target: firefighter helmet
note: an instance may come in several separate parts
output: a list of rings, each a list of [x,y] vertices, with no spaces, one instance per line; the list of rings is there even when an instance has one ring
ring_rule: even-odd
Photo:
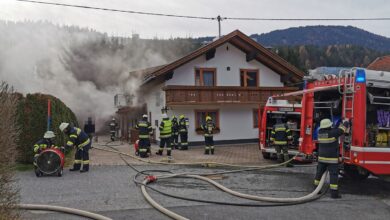
[[[64,122],[60,124],[59,129],[63,132],[69,127],[69,123],[66,123]]]
[[[162,117],[163,119],[168,118],[167,114],[165,113],[161,115],[163,116]]]
[[[209,116],[207,116],[206,119],[206,121],[212,120],[213,119]]]
[[[55,137],[55,135],[53,131],[46,131],[44,135],[45,140],[46,139],[50,139]]]
[[[147,118],[149,117],[145,114],[143,114],[142,118],[148,119]]]
[[[331,127],[333,123],[332,123],[330,119],[324,119],[322,120],[321,120],[320,124],[320,128],[322,129]]]
[[[184,119],[185,116],[184,115],[180,115],[179,117],[180,119]]]

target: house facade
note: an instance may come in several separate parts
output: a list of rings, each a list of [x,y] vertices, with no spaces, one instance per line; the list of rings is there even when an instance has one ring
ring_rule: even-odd
[[[159,136],[158,126],[161,120],[162,111],[167,111],[169,117],[183,115],[189,119],[189,139],[190,145],[202,144],[204,139],[200,127],[207,115],[212,117],[217,127],[214,137],[215,143],[246,143],[258,141],[258,124],[259,113],[269,96],[294,90],[298,88],[289,86],[301,81],[304,73],[297,69],[274,53],[259,44],[241,32],[237,30],[216,40],[181,58],[169,64],[158,67],[144,74],[144,81],[140,91],[150,121],[155,129],[155,137]]]

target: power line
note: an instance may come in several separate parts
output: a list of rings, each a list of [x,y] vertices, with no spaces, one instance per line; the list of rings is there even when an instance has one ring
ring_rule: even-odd
[[[70,7],[86,9],[98,10],[116,12],[145,15],[159,16],[172,17],[180,18],[197,19],[210,20],[214,20],[217,19],[212,17],[194,16],[187,15],[167,14],[161,13],[147,12],[128,10],[115,9],[109,8],[98,7],[79,5],[70,4],[56,3],[39,1],[29,0],[16,0],[16,1],[33,3],[40,4],[52,5],[59,6]]]
[[[223,20],[230,20],[253,21],[385,21],[390,20],[390,17],[363,18],[266,18],[244,17],[222,17],[218,15],[217,17],[194,16],[190,15],[186,15],[170,14],[149,12],[126,10],[108,8],[98,7],[79,5],[59,3],[46,2],[42,1],[28,0],[16,0],[16,1],[33,3],[59,6],[79,8],[86,9],[98,10],[124,13],[145,15],[156,16],[172,17],[179,18],[198,19],[209,20],[216,20],[219,22]]]
[[[390,18],[383,17],[375,18],[260,18],[240,17],[226,17],[225,19],[231,20],[235,20],[254,21],[367,21],[390,20]]]

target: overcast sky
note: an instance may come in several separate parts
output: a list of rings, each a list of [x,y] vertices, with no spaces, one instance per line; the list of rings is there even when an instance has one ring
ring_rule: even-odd
[[[214,17],[218,15],[229,17],[293,18],[337,18],[378,17],[390,17],[390,1],[385,0],[254,0],[39,0],[41,1],[83,5],[128,10],[186,15]],[[0,19],[16,21],[27,20],[46,20],[58,24],[77,25],[83,27],[88,27],[112,35],[129,36],[133,33],[138,33],[143,38],[150,38],[157,37],[161,38],[195,36],[214,36],[218,34],[218,27],[216,21],[139,15],[74,8],[20,2],[13,0],[0,0]],[[390,37],[390,21],[344,21],[340,22],[320,21],[303,22],[293,21],[235,21],[227,20],[222,22],[222,34],[226,34],[238,28],[246,34],[261,33],[266,33],[274,30],[307,25],[352,25],[383,36]]]

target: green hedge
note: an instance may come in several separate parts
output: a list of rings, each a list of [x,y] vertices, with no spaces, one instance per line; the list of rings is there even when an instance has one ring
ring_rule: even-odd
[[[42,94],[27,94],[26,97],[21,97],[18,104],[17,111],[17,123],[20,130],[20,135],[17,142],[18,146],[18,162],[23,163],[32,163],[33,155],[33,144],[42,138],[47,128],[47,100],[51,99],[51,116],[52,118],[51,129],[56,135],[56,144],[59,146],[63,146],[65,142],[65,138],[58,128],[61,122],[68,122],[72,123],[76,126],[78,126],[77,119],[74,113],[60,100],[53,96]]]

